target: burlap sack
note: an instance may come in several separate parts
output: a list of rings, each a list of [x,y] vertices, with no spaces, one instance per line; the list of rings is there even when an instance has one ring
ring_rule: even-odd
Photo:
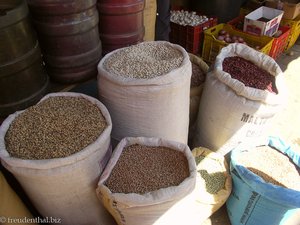
[[[240,143],[248,141],[251,142],[255,141],[259,142],[268,136],[267,130],[275,114],[280,110],[287,99],[287,91],[284,80],[283,73],[274,59],[243,44],[231,44],[222,49],[215,61],[212,71],[208,73],[206,79],[200,103],[197,121],[197,125],[193,143],[193,147],[201,146],[206,147],[214,151],[217,151],[224,155],[229,152]],[[272,93],[266,90],[262,90],[246,86],[237,79],[233,79],[229,73],[223,71],[222,63],[225,58],[232,56],[239,56],[247,60],[249,60],[275,77],[275,83],[279,94]]]
[[[188,54],[181,46],[172,44],[168,42],[162,41],[160,43],[171,46],[181,51],[184,57],[183,61],[180,67],[173,70],[166,74],[149,79],[142,79],[128,78],[111,73],[105,69],[103,65],[105,60],[113,54],[123,49],[116,50],[106,55],[100,62],[98,66],[98,82],[99,98],[105,105],[109,111],[113,122],[112,138],[118,141],[125,137],[158,137],[183,143],[187,143],[188,136],[189,116],[189,98],[190,92],[191,64]]]
[[[97,182],[111,154],[110,141],[110,137],[112,126],[111,119],[109,113],[104,105],[96,99],[83,94],[64,92],[66,93],[56,93],[46,95],[41,101],[53,96],[61,96],[82,97],[88,100],[97,106],[101,111],[107,122],[107,126],[95,142],[78,152],[70,156],[64,158],[60,158],[39,160],[27,160],[11,157],[6,148],[4,138],[10,125],[17,116],[24,111],[19,111],[9,116],[3,123],[0,129],[0,155],[3,166],[15,176],[38,211],[45,217],[61,218],[61,224],[66,225],[100,225],[113,223],[113,219],[97,199],[95,190],[97,186]]]
[[[98,197],[113,216],[119,225],[150,225],[154,224],[159,225],[167,225],[165,224],[180,225],[185,224],[194,225],[199,224],[198,220],[199,214],[193,209],[195,196],[192,194],[195,188],[196,176],[196,168],[195,161],[188,146],[185,144],[158,138],[150,138],[138,137],[136,138],[126,138],[122,139],[118,146],[114,149],[113,154],[99,181],[97,191]],[[188,162],[190,172],[190,176],[185,179],[177,186],[172,186],[143,194],[133,193],[112,193],[109,188],[105,185],[105,181],[108,179],[124,148],[134,144],[138,144],[150,146],[162,146],[171,148],[184,153]]]

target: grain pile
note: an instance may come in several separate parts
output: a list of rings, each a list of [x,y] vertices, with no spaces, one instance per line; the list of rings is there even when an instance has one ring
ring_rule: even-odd
[[[240,81],[246,86],[247,86],[263,90],[267,90],[270,92],[274,93],[278,93],[278,91],[275,84],[275,77],[273,76],[267,71],[259,67],[250,61],[238,56],[233,56],[235,57],[226,57],[223,62],[223,70],[231,75],[231,77]]]
[[[265,180],[265,182],[271,183],[283,187],[300,191],[300,168],[295,165],[290,159],[290,158],[277,150],[272,148],[268,146],[261,146],[256,148],[249,151],[243,152],[239,157],[238,161],[240,165],[242,165]]]
[[[196,157],[195,156],[196,165],[197,165],[206,157],[202,155],[201,155]]]
[[[169,45],[164,44],[160,42],[146,42],[128,47],[117,51],[108,57],[104,62],[104,67],[107,71],[117,75],[122,76],[127,78],[146,79],[150,79],[159,76],[163,75],[181,66],[183,59],[183,55],[180,51],[173,47]]]
[[[172,186],[177,186],[190,175],[189,170],[188,162],[185,156],[182,152],[166,147],[155,147],[136,144],[125,147],[122,153],[105,184],[113,193],[137,193],[142,194],[157,190],[162,188],[166,188]]]
[[[107,125],[106,121],[99,108],[84,98],[74,97],[51,97],[38,104],[29,108],[22,113],[13,121],[8,130],[5,137],[5,142],[7,150],[12,157],[24,159],[44,159],[61,158],[69,156],[81,150],[96,140],[101,134]]]
[[[207,162],[201,166],[200,165],[200,169],[198,169],[198,166],[206,157],[202,155],[198,155],[200,156],[195,157],[195,159],[197,167],[197,171],[200,175],[203,180],[204,180],[205,184],[206,191],[211,194],[216,194],[222,189],[225,187],[226,178],[223,172],[216,172],[218,171],[212,172],[208,172],[211,171],[211,167],[214,167],[218,164],[212,164],[218,162],[213,162],[211,158],[210,160],[210,164],[207,163]]]
[[[216,194],[222,189],[225,187],[226,177],[225,177],[223,172],[208,173],[208,171],[206,170],[198,170],[198,172],[204,180],[206,185],[206,191],[211,194]]]

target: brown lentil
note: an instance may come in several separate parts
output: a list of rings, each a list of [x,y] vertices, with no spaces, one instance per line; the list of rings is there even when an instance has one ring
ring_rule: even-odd
[[[293,163],[288,156],[269,146],[261,146],[244,152],[240,155],[238,159],[238,163],[242,165],[251,171],[259,176],[267,182],[280,186],[300,191],[300,168]]]
[[[96,140],[107,126],[107,124],[99,108],[84,98],[76,97],[51,97],[34,106],[27,109],[17,117],[11,124],[5,136],[5,142],[7,150],[12,157],[24,159],[45,159],[60,158],[69,156],[81,150]]]
[[[223,71],[224,71],[230,74],[232,78],[236,79],[243,83],[244,83],[245,86],[252,87],[257,89],[266,90],[273,93],[278,93],[275,83],[275,77],[271,75],[268,71],[262,69],[250,61],[238,56],[233,56],[235,57],[229,57],[225,58],[222,65],[223,65]]]
[[[160,189],[178,185],[186,178],[190,175],[189,170],[188,162],[185,156],[182,152],[169,148],[160,146],[158,147],[147,146],[136,144],[124,148],[122,153],[105,184],[113,193],[135,193],[142,194]]]
[[[223,172],[218,172],[210,173],[209,174],[207,170],[198,170],[198,172],[201,176],[203,180],[204,179],[206,187],[206,191],[211,194],[215,194],[219,192],[220,190],[224,188],[226,179]]]
[[[182,64],[183,60],[183,54],[177,49],[169,45],[164,44],[160,42],[144,42],[139,44],[124,48],[114,53],[106,59],[103,64],[104,67],[107,71],[120,76],[141,79],[148,79],[163,75],[177,68]]]
[[[200,66],[192,62],[192,70],[191,83],[191,87],[194,87],[199,86],[205,82],[205,74],[200,67]]]

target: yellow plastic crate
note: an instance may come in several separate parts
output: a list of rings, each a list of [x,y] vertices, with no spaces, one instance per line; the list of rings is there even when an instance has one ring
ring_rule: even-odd
[[[259,46],[261,47],[260,52],[264,53],[268,55],[272,47],[272,44],[274,39],[272,37],[264,36],[257,36],[233,29],[230,25],[221,23],[221,24],[215,26],[204,31],[204,39],[202,53],[202,57],[205,61],[210,63],[214,61],[216,57],[222,48],[228,45],[228,44],[223,41],[217,40],[218,35],[219,31],[223,29],[223,30],[227,31],[230,35],[234,35],[242,37],[247,44],[251,47]]]
[[[288,19],[282,19],[281,21],[281,25],[290,27],[290,34],[288,39],[288,43],[285,49],[286,50],[288,50],[294,45],[298,38],[300,33],[300,14],[299,16],[292,20]]]

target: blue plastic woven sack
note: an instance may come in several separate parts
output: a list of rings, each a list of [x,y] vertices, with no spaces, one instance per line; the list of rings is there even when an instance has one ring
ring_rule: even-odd
[[[231,156],[230,170],[233,181],[233,189],[231,194],[226,203],[229,217],[232,225],[282,225],[287,224],[288,221],[297,214],[297,219],[300,225],[300,191],[290,189],[267,183],[260,177],[253,173],[249,170],[239,164],[238,160],[238,156],[244,152],[242,151],[247,151],[245,147],[241,145],[232,151]],[[300,168],[300,153],[293,151],[291,147],[278,138],[274,137],[270,137],[267,144],[285,154]]]

